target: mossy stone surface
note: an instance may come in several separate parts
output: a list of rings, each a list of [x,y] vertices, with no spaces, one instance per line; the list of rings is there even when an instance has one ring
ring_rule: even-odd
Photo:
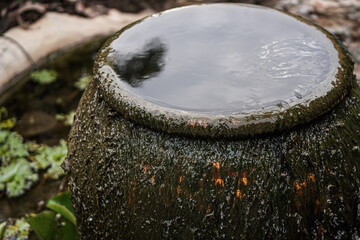
[[[182,137],[156,132],[128,121],[109,106],[92,81],[83,97],[70,137],[69,156],[65,165],[70,177],[71,194],[82,239],[220,239],[312,239],[316,238],[335,239],[345,239],[354,237],[359,226],[360,146],[359,88],[356,84],[351,92],[336,109],[305,127],[275,135],[242,140],[207,140]]]
[[[140,101],[147,106],[140,107],[131,95],[124,96],[111,86],[114,79],[101,73],[102,62],[110,51],[109,44],[125,31],[141,23],[140,21],[121,31],[106,43],[95,64],[95,77],[89,84],[81,100],[69,138],[69,154],[63,166],[69,174],[70,191],[82,239],[351,239],[359,236],[360,218],[360,89],[352,73],[353,65],[346,50],[334,37],[319,27],[314,26],[333,43],[339,58],[339,67],[333,89],[306,105],[298,105],[276,115],[261,113],[259,118],[253,117],[237,125],[236,119],[227,115],[221,119],[217,114],[210,114],[211,120],[199,117],[198,113],[182,111],[180,115],[176,111],[170,116],[164,115],[163,108],[159,105],[148,107],[148,101]]]

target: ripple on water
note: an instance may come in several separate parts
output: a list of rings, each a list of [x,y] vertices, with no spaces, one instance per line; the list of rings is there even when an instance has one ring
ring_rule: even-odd
[[[315,27],[286,14],[271,9],[244,5],[214,4],[215,5],[185,7],[149,17],[122,32],[110,45],[111,50],[108,56],[108,62],[118,75],[117,84],[128,89],[146,100],[159,105],[175,109],[204,113],[243,113],[256,112],[263,109],[276,108],[284,103],[292,105],[308,101],[307,97],[317,91],[328,91],[332,87],[331,83],[334,79],[339,65],[337,52],[329,38]]]

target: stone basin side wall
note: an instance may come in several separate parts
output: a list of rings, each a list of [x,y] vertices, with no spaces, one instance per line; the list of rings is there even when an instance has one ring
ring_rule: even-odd
[[[359,218],[360,154],[360,134],[359,116],[360,102],[359,89],[354,79],[354,86],[350,93],[334,110],[308,125],[279,134],[239,140],[216,140],[195,139],[156,132],[127,121],[107,104],[92,81],[87,88],[78,109],[69,140],[69,154],[64,166],[70,177],[71,194],[82,239],[220,239],[313,239],[317,238],[336,239],[352,238],[359,227]]]

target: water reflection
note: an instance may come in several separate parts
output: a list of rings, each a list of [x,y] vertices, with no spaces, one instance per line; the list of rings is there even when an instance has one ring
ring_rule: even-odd
[[[144,81],[151,78],[158,76],[163,69],[165,64],[164,57],[166,53],[166,47],[164,43],[158,38],[153,38],[144,45],[138,52],[125,54],[117,53],[114,58],[113,62],[115,70],[119,75],[122,80],[128,83],[132,87],[136,88],[141,87]]]
[[[281,106],[296,104],[300,101],[305,101],[309,95],[325,85],[330,87],[339,66],[337,52],[332,43],[320,30],[295,18],[271,9],[240,5],[214,4],[215,5],[195,6],[168,11],[145,19],[140,23],[128,28],[113,41],[110,46],[114,51],[107,57],[120,60],[113,69],[120,75],[120,79],[130,84],[129,89],[144,99],[162,106],[188,111],[207,113],[247,113],[277,108]]]

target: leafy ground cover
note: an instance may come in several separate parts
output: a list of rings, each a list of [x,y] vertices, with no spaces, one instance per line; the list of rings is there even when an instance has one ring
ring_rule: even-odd
[[[60,166],[67,154],[67,147],[66,138],[74,117],[76,107],[82,93],[90,79],[92,64],[97,50],[104,41],[100,40],[84,46],[74,52],[65,54],[51,61],[45,66],[29,75],[28,80],[17,89],[12,90],[11,98],[0,104],[0,134],[0,239],[62,239],[67,240],[78,239],[75,216],[66,187],[66,176]]]
[[[60,140],[59,145],[52,147],[45,145],[40,145],[30,141],[24,141],[22,137],[17,133],[11,130],[15,125],[14,119],[2,119],[0,114],[0,125],[2,126],[0,129],[0,154],[1,158],[0,179],[0,191],[4,191],[7,197],[18,197],[25,193],[39,178],[40,172],[44,171],[47,177],[53,179],[57,179],[65,174],[64,173],[60,166],[67,153],[67,146],[65,140]],[[6,110],[3,106],[0,110],[2,114],[6,113]]]
[[[41,175],[51,179],[59,179],[65,174],[60,166],[67,154],[67,145],[65,140],[61,139],[58,145],[54,146],[49,146],[29,141],[24,141],[20,135],[12,130],[15,125],[15,118],[4,119],[7,114],[6,110],[3,106],[0,111],[0,191],[8,198],[18,197],[24,194],[37,182]],[[0,239],[28,239],[31,231],[34,231],[39,239],[78,239],[75,216],[71,203],[68,191],[50,199],[46,205],[47,209],[37,214],[33,213],[19,219],[6,220],[0,223]]]

